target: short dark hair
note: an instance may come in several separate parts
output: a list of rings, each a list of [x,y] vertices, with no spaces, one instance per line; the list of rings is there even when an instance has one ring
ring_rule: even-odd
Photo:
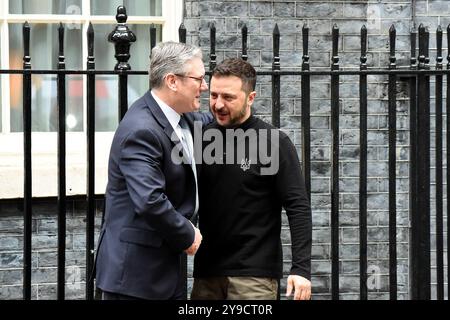
[[[240,58],[229,58],[224,60],[216,66],[212,72],[211,77],[218,76],[216,77],[231,76],[236,76],[242,80],[242,88],[247,94],[255,90],[256,82],[256,72],[253,66],[249,63]]]

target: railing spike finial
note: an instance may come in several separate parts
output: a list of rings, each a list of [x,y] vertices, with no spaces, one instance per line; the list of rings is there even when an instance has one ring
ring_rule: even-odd
[[[216,66],[216,55],[215,51],[216,45],[216,30],[215,23],[216,22],[212,21],[209,26],[210,28],[210,58],[209,67],[211,72]]]
[[[450,23],[447,27],[447,43],[450,44]],[[447,61],[448,61],[447,65],[447,69],[450,69],[450,50],[448,50]]]
[[[279,28],[277,23],[276,22],[273,32],[274,36],[276,33],[276,35],[280,35],[280,33]]]
[[[241,29],[242,39],[242,54],[241,58],[245,61],[247,61],[248,57],[247,50],[247,39],[248,29],[246,24],[244,23]]]
[[[62,69],[63,68],[65,64],[64,51],[64,27],[61,21],[58,28],[58,41],[59,45],[58,62],[58,68]]]
[[[367,68],[367,29],[365,25],[364,24],[361,28],[361,46],[360,69],[362,70],[366,70]]]
[[[305,70],[309,70],[309,58],[310,60],[309,53],[309,28],[307,24],[308,23],[305,23],[302,28],[302,45],[303,49],[302,64],[302,69]]]
[[[110,33],[108,37],[108,41],[114,43],[115,47],[115,57],[118,62],[115,67],[115,70],[129,70],[132,68],[128,62],[130,55],[130,49],[131,43],[136,41],[136,36],[129,28],[126,24],[127,18],[126,10],[124,6],[118,6],[116,18],[117,24],[114,30]]]
[[[339,68],[339,58],[338,54],[339,42],[339,29],[337,25],[338,24],[334,24],[332,30],[332,70],[338,70]]]
[[[187,31],[185,26],[183,22],[180,25],[178,30],[179,40],[180,43],[186,43],[186,37]]]
[[[410,50],[411,54],[410,61],[410,68],[412,69],[416,69],[417,67],[416,47],[417,43],[417,30],[413,27],[412,26],[410,33],[410,45],[411,43]]]
[[[94,31],[92,23],[90,21],[87,31],[88,49],[88,63],[90,63],[94,61]]]
[[[396,58],[395,54],[396,48],[396,30],[394,24],[392,24],[389,30],[389,35],[390,49],[390,53],[389,62],[390,60],[389,68],[391,69],[395,69],[396,67]]]
[[[30,48],[30,35],[31,29],[29,24],[26,20],[23,26],[23,44],[24,48],[23,67],[25,69],[31,69],[31,65]]]
[[[420,31],[424,32],[425,30],[425,25],[424,27],[423,23],[420,24],[418,30],[419,28],[419,32],[422,32]]]
[[[439,25],[436,31],[436,40],[437,48],[436,65],[436,69],[442,69],[443,65],[442,48],[442,44],[443,32],[441,26]]]
[[[273,32],[273,70],[280,70],[280,59],[279,55],[280,47],[280,32],[278,26],[276,23]]]
[[[124,23],[126,22],[128,17],[126,13],[126,8],[123,6],[118,6],[117,11],[116,17],[116,21],[119,23]]]
[[[152,55],[152,51],[153,49],[156,45],[156,28],[154,24],[151,24],[149,29],[150,33],[150,58]]]

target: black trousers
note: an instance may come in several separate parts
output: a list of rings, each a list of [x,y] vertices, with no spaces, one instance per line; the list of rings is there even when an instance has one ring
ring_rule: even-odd
[[[187,300],[187,285],[186,287],[187,279],[187,273],[186,268],[187,256],[184,252],[179,259],[181,260],[180,267],[180,275],[178,283],[175,291],[172,297],[167,300]],[[141,298],[125,295],[117,293],[103,291],[97,287],[96,293],[101,290],[101,300],[146,300]]]

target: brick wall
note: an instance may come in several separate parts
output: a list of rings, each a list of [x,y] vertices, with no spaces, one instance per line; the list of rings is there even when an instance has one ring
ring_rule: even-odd
[[[35,199],[33,203],[32,236],[32,299],[49,300],[56,299],[58,237],[57,232],[57,210],[56,199]],[[23,201],[11,200],[2,200],[0,204],[0,300],[7,299],[22,299],[23,269]],[[86,235],[86,201],[81,199],[68,200],[67,206],[66,237],[66,299],[84,299],[86,278],[85,265]],[[101,221],[101,210],[103,201],[97,200],[95,241],[98,241],[98,234]]]
[[[301,30],[305,21],[310,28],[310,59],[312,68],[330,68],[331,28],[335,23],[340,29],[339,48],[340,66],[345,69],[359,67],[359,32],[364,23],[368,29],[368,67],[386,67],[388,63],[388,29],[394,22],[397,32],[397,63],[402,66],[409,65],[409,29],[414,26],[413,19],[412,0],[292,1],[232,1],[186,0],[186,12],[185,25],[188,30],[188,42],[200,45],[203,49],[207,66],[209,53],[209,24],[214,20],[217,31],[217,62],[228,56],[238,56],[241,48],[240,29],[244,23],[248,26],[249,60],[259,70],[270,69],[272,62],[272,30],[277,22],[281,35],[281,69],[297,69],[301,67],[302,47]],[[340,176],[340,290],[342,299],[359,299],[359,232],[358,228],[359,122],[358,77],[341,77],[340,96]],[[380,287],[369,290],[369,299],[388,299],[388,234],[387,89],[387,77],[369,75],[368,110],[368,267],[380,271]],[[331,167],[330,86],[328,77],[316,76],[311,78],[311,129],[313,234],[312,278],[313,284],[313,299],[330,299],[331,272],[330,247],[330,181]],[[398,133],[397,138],[397,201],[398,283],[399,299],[408,299],[409,275],[409,182],[408,178],[409,162],[409,107],[407,83],[399,81],[397,88]],[[44,199],[35,203],[33,217],[33,299],[56,299],[56,201]],[[21,299],[23,223],[21,208],[13,201],[0,201],[0,299]],[[85,228],[83,200],[75,200],[68,206],[67,265],[67,298],[84,298]],[[281,124],[300,152],[301,144],[301,98],[299,77],[283,76],[281,92]],[[435,31],[439,23],[445,30],[450,20],[450,1],[417,0],[415,8],[416,24],[423,23],[431,28],[431,65],[435,62]],[[257,100],[254,106],[255,114],[269,122],[271,117],[271,90],[270,77],[258,77]],[[284,269],[286,274],[290,266],[290,243],[287,220],[284,215],[282,240],[284,247]],[[432,201],[432,242],[434,239],[434,205]],[[192,260],[189,258],[189,275],[192,275]],[[191,277],[188,281],[188,292],[193,284]],[[282,294],[285,290],[285,276],[282,282]],[[435,259],[434,250],[431,257],[434,264]],[[98,227],[100,219],[99,213],[96,222]],[[435,162],[433,149],[431,162]]]
[[[449,1],[416,1],[415,18],[411,0],[379,1],[200,1],[187,0],[185,25],[188,31],[187,41],[201,46],[205,54],[205,65],[209,60],[209,26],[214,21],[217,41],[216,53],[218,62],[224,58],[240,56],[241,47],[240,30],[245,22],[248,29],[248,60],[259,70],[270,69],[272,62],[272,33],[276,22],[280,31],[280,61],[282,69],[299,69],[302,62],[302,27],[306,22],[310,29],[309,54],[312,69],[331,68],[331,29],[335,23],[340,29],[339,52],[341,69],[359,68],[360,51],[360,29],[364,24],[368,29],[368,67],[387,67],[389,62],[389,45],[388,30],[394,23],[397,33],[397,65],[409,66],[410,50],[409,30],[416,24],[423,23],[431,28],[431,55],[435,54],[435,31],[439,22],[446,27],[449,21]],[[368,263],[370,270],[380,270],[381,287],[369,290],[369,299],[385,299],[389,298],[388,211],[388,125],[387,76],[369,76],[368,109]],[[340,79],[340,299],[359,299],[359,214],[358,210],[359,166],[359,92],[357,76],[345,76]],[[311,129],[313,236],[313,299],[329,299],[331,282],[330,237],[330,212],[331,208],[330,185],[331,166],[330,81],[329,76],[316,76],[311,78]],[[398,299],[408,299],[409,275],[409,119],[408,83],[400,80],[397,85],[397,191]],[[281,126],[289,135],[301,153],[301,77],[283,76],[281,82]],[[271,106],[271,90],[270,77],[261,76],[258,80],[257,97],[253,111],[258,116],[270,122]],[[290,255],[288,224],[283,224],[284,237],[285,272],[289,271]],[[282,291],[285,291],[285,277],[282,282]]]

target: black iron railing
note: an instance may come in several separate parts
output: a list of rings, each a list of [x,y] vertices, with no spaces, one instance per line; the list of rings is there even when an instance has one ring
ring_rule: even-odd
[[[410,194],[411,236],[410,243],[411,299],[431,299],[430,237],[430,78],[436,76],[436,165],[436,265],[437,299],[443,299],[444,293],[443,200],[443,109],[443,77],[447,78],[446,95],[450,98],[450,52],[447,58],[447,68],[443,69],[442,44],[442,28],[437,29],[437,55],[435,68],[431,69],[429,62],[429,32],[422,24],[417,31],[411,31],[411,57],[409,66],[398,66],[396,60],[396,31],[393,25],[389,31],[390,50],[388,68],[367,68],[367,30],[364,25],[361,29],[361,53],[359,70],[341,70],[339,63],[339,29],[337,25],[332,26],[332,61],[330,70],[311,70],[309,52],[309,27],[305,25],[302,30],[303,53],[301,70],[282,70],[280,58],[280,32],[276,24],[273,33],[273,61],[271,70],[259,70],[258,75],[271,75],[272,93],[272,124],[280,128],[280,102],[281,80],[283,76],[299,76],[301,80],[301,96],[302,164],[307,192],[311,193],[311,156],[310,131],[311,76],[320,75],[330,77],[331,89],[331,130],[332,134],[331,187],[331,291],[332,299],[339,299],[339,177],[339,139],[340,135],[339,122],[340,76],[359,75],[360,126],[359,209],[360,299],[367,299],[367,154],[368,150],[367,133],[367,117],[368,75],[388,75],[388,117],[389,139],[388,145],[389,183],[389,275],[390,300],[397,299],[396,150],[396,87],[400,77],[408,76],[410,87]],[[113,70],[96,70],[94,54],[94,29],[90,23],[87,33],[88,55],[85,70],[69,70],[65,68],[64,45],[64,25],[59,26],[59,53],[57,70],[34,70],[31,66],[30,43],[30,26],[26,22],[23,27],[23,41],[24,53],[22,70],[0,70],[0,74],[23,74],[24,182],[24,228],[23,299],[31,299],[32,180],[31,131],[31,74],[57,74],[58,128],[58,273],[57,299],[65,299],[66,173],[66,129],[65,124],[66,102],[65,89],[66,75],[83,74],[87,75],[87,180],[86,193],[87,209],[86,240],[86,299],[94,299],[94,280],[90,275],[94,267],[94,228],[95,206],[94,192],[95,176],[95,75],[117,75],[119,80],[118,95],[119,122],[127,111],[127,84],[129,75],[146,75],[149,71],[132,71],[128,63],[130,45],[137,39],[126,25],[127,16],[124,7],[119,7],[116,17],[118,24],[107,39],[115,44],[117,64]],[[213,23],[210,28],[209,75],[216,64],[216,30]],[[247,28],[244,24],[242,28],[242,59],[248,59]],[[450,161],[450,130],[446,130],[446,160]],[[152,26],[150,30],[150,51],[156,44],[156,28]],[[181,24],[179,31],[179,42],[186,42],[186,28]],[[446,114],[450,115],[450,99],[446,100]],[[450,45],[450,25],[447,29],[447,38]],[[419,53],[416,59],[417,36],[418,36]],[[447,169],[447,181],[450,181],[450,171]],[[447,188],[447,199],[450,198],[450,188]],[[447,248],[450,247],[450,240],[447,236]],[[446,124],[450,129],[450,116]],[[447,217],[448,231],[450,221]],[[447,266],[450,258],[447,254]]]

